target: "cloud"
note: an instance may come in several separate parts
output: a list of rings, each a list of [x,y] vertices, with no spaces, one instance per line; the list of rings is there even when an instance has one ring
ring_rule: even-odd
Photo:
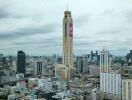
[[[98,15],[101,16],[113,16],[114,14],[114,16],[118,14],[119,13],[115,10],[117,9],[111,9],[113,8],[105,10],[103,12]]]
[[[132,23],[132,10],[128,10],[124,13],[126,18],[126,19],[128,23]]]
[[[0,40],[15,39],[23,37],[31,36],[35,35],[44,34],[48,34],[54,32],[56,29],[56,23],[52,23],[50,24],[38,26],[34,26],[36,27],[31,26],[23,28],[20,28],[14,31],[4,32],[0,32]]]
[[[27,42],[15,42],[12,44],[18,46],[27,45],[36,44],[38,42],[29,41],[25,41]]]
[[[74,19],[74,23],[75,27],[80,27],[87,24],[87,23],[90,19],[91,15],[89,14],[85,14],[87,15],[83,15],[78,17]]]
[[[42,40],[43,39],[35,41],[31,40],[23,41],[19,42],[15,42],[14,41],[13,46],[25,48],[30,48],[28,47],[33,48],[37,48],[35,49],[39,48],[43,48],[41,49],[46,48],[52,50],[51,48],[55,48],[54,49],[56,48],[57,50],[57,47],[62,47],[63,45],[62,44],[62,40],[58,38],[57,40],[57,37],[52,37],[54,38],[46,38]]]
[[[0,0],[0,43],[2,52],[3,54],[5,50],[9,51],[5,53],[9,53],[12,47],[13,49],[11,52],[14,50],[23,49],[25,50],[32,49],[30,52],[35,52],[39,55],[40,51],[48,54],[49,51],[53,52],[59,52],[63,48],[62,45],[63,44],[62,39],[63,28],[62,27],[62,20],[64,16],[63,13],[65,10],[65,1],[61,0],[54,2],[54,4],[52,0],[15,0]],[[74,47],[73,49],[78,52],[83,53],[84,50],[86,54],[90,50],[95,49],[99,49],[103,46],[108,46],[108,49],[113,50],[119,50],[120,54],[125,51],[120,49],[126,48],[130,49],[132,44],[131,38],[132,38],[131,31],[132,33],[132,8],[129,2],[129,5],[127,0],[122,0],[124,1],[116,0],[112,0],[108,1],[104,0],[98,1],[100,0],[87,0],[83,3],[81,0],[77,0],[75,4],[74,0],[70,4],[70,8],[72,15],[74,26],[74,39],[73,41]],[[129,37],[129,41],[127,40]],[[81,11],[80,9],[81,6]]]
[[[6,18],[9,17],[10,14],[9,13],[5,7],[0,7],[0,19]]]
[[[12,12],[8,3],[6,3],[3,1],[0,5],[0,20],[3,19],[17,18],[24,18],[25,16],[24,15],[20,15],[16,13],[14,13]]]
[[[109,26],[109,29],[105,29],[101,31],[98,33],[97,34],[107,35],[112,34],[110,35],[121,34],[123,33],[123,29],[116,29],[118,28],[114,29],[115,28],[111,29],[113,27],[110,28]]]

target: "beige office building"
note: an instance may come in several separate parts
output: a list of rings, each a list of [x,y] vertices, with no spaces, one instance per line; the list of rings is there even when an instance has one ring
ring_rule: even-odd
[[[70,80],[71,78],[71,70],[73,67],[73,23],[71,15],[71,12],[70,11],[66,11],[64,12],[63,27],[63,64],[67,66],[69,70],[68,73],[69,71],[69,75],[68,76]]]
[[[132,79],[125,79],[127,80],[122,80],[122,100],[132,100]]]
[[[64,65],[60,64],[56,64],[55,67],[55,76],[61,80],[68,80],[68,68]]]

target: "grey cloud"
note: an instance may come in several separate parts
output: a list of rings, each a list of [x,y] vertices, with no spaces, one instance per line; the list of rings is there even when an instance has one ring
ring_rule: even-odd
[[[128,10],[127,12],[126,10],[125,16],[128,22],[131,23],[132,23],[132,10]]]
[[[29,45],[27,46],[38,45],[42,45],[40,46],[46,45],[51,46],[55,46],[61,43],[62,42],[61,38],[60,41],[58,37],[54,37],[52,38],[47,38],[42,40],[34,41],[27,40],[27,41],[19,42],[15,42],[12,44],[18,46],[22,46]]]
[[[2,1],[0,1],[0,19],[8,19],[12,18],[15,19],[22,18],[26,18],[27,16],[23,14],[21,15],[17,12],[12,12],[12,8],[10,3],[9,2],[11,1],[6,2],[8,1],[4,0]],[[17,9],[17,8],[16,7],[16,9]]]
[[[0,40],[11,38],[15,35],[13,35],[4,33],[3,31],[0,35]]]
[[[112,47],[121,48],[125,48],[130,46],[128,45],[132,45],[132,40],[128,40],[127,38],[125,39],[121,40],[123,39],[118,39],[104,40],[97,40],[92,43],[97,45],[102,44],[105,46],[105,45],[112,48]]]
[[[7,11],[5,7],[0,7],[0,19],[1,19],[5,18],[9,16],[9,12]]]
[[[80,16],[75,19],[74,21],[75,27],[80,27],[86,24],[90,18],[91,15],[87,14],[87,15]]]
[[[87,40],[89,37],[82,36],[84,37],[80,36],[75,36],[73,37],[75,41],[76,39],[77,41],[80,40]]]
[[[96,40],[95,43],[106,43],[110,41],[107,40]]]
[[[11,13],[10,11],[11,10],[7,8],[7,5],[3,6],[1,6],[0,9],[0,19],[4,19],[15,18],[23,18],[24,16]]]
[[[26,41],[28,42],[14,42],[13,45],[18,45],[16,46],[21,45],[29,45],[37,43],[38,42],[32,42]]]
[[[99,16],[103,16],[110,15],[111,16],[112,15],[116,15],[117,13],[115,9],[108,9],[99,14]]]
[[[46,6],[42,7],[40,2],[38,1],[32,2],[28,2],[25,0],[21,0],[22,4],[18,5],[19,2],[15,3],[15,2],[19,0],[13,0],[14,2],[13,2],[9,0],[0,0],[1,1],[0,6],[0,21],[2,30],[6,30],[2,32],[0,32],[0,40],[1,48],[0,50],[8,50],[10,53],[10,49],[13,48],[13,50],[21,48],[27,49],[32,48],[34,49],[31,52],[35,50],[39,53],[39,49],[44,52],[49,52],[50,50],[53,52],[60,50],[60,45],[62,48],[62,39],[61,39],[57,37],[53,37],[63,33],[61,32],[62,28],[62,25],[58,26],[60,27],[60,31],[58,28],[58,32],[57,34],[56,29],[57,25],[53,23],[46,25],[44,25],[38,26],[40,21],[46,20],[46,22],[56,21],[57,22],[61,22],[63,17],[63,7],[61,10],[55,8],[56,4],[60,3],[59,5],[63,5],[59,2],[56,2],[55,6],[52,6],[52,0],[48,1],[47,0]],[[73,9],[78,9],[78,2],[77,0],[77,4],[73,4],[71,10],[76,12],[71,12],[78,14],[75,16],[73,16],[73,20],[76,30],[77,34],[79,31],[80,34],[78,34],[74,38],[74,42],[75,50],[80,51],[78,52],[83,53],[83,50],[87,52],[88,49],[99,48],[99,47],[104,45],[109,47],[110,49],[114,48],[120,52],[121,48],[130,48],[132,44],[131,38],[131,36],[132,11],[130,6],[124,3],[120,2],[119,1],[115,8],[113,4],[107,5],[107,1],[102,8],[101,5],[97,3],[97,5],[94,3],[97,7],[88,6],[84,7],[81,8],[81,12],[77,10],[76,11]],[[16,28],[16,24],[19,27],[23,26],[31,22],[35,22],[37,27],[34,27],[34,25],[17,29],[13,31],[8,31],[8,27],[13,27],[12,29]],[[25,40],[26,36],[30,37],[31,36],[36,36],[31,38],[31,40]],[[41,35],[45,38],[38,39],[37,40],[37,35]],[[2,6],[4,1],[5,2],[9,4],[9,6]],[[101,2],[105,3],[106,2],[102,1],[97,0],[95,1],[101,3]],[[130,37],[130,39],[126,40],[123,38],[127,38],[125,37]],[[86,4],[92,5],[91,2],[90,2]],[[19,18],[23,18],[24,16],[24,22],[23,19],[16,19]],[[91,12],[90,15],[86,13]],[[99,12],[103,12],[100,15]],[[84,3],[79,0],[82,4]],[[22,9],[25,7],[27,9]],[[88,15],[83,15],[84,13]],[[11,48],[6,48],[6,47],[10,47]],[[127,0],[126,1],[123,2],[127,2]],[[9,22],[10,25],[8,25]],[[38,3],[37,5],[35,4]],[[122,5],[121,7],[119,6]],[[28,8],[29,5],[29,10]],[[100,8],[102,9],[97,9]],[[95,12],[98,11],[97,13]],[[28,21],[30,22],[25,22]],[[14,24],[11,23],[13,22]],[[78,37],[81,36],[83,37]],[[120,40],[123,39],[125,40]],[[7,27],[6,26],[7,23]]]
[[[38,27],[32,27],[32,26],[24,28],[20,28],[15,31],[7,32],[0,32],[0,38],[1,40],[14,39],[22,37],[36,35],[41,34],[45,34],[55,32],[56,28],[56,23],[52,23],[52,24],[43,25]]]
[[[88,42],[85,41],[81,42],[76,42],[75,41],[74,46],[87,46],[92,45],[93,42]]]
[[[99,32],[95,34],[99,34],[106,35],[110,34],[114,35],[115,34],[120,34],[124,32],[124,29],[115,29],[113,28],[112,30],[112,26],[111,28],[102,30]]]

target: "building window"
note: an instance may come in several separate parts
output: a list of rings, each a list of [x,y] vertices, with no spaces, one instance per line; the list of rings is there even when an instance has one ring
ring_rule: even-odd
[[[131,84],[132,83],[128,82],[128,98],[131,100]]]

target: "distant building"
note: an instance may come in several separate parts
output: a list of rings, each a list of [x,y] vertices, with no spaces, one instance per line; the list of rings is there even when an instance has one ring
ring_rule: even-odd
[[[97,88],[95,88],[91,90],[91,96],[92,100],[97,100]]]
[[[26,71],[26,54],[22,51],[18,51],[17,56],[17,73],[25,73]]]
[[[76,71],[79,73],[84,73],[88,72],[88,59],[86,58],[81,57],[77,57],[76,62]]]
[[[128,66],[132,65],[132,50],[130,50],[130,54],[129,52],[126,56],[126,62]]]
[[[100,72],[103,73],[107,73],[111,71],[111,66],[110,68],[111,64],[110,66],[111,62],[111,61],[109,57],[109,51],[108,51],[105,49],[103,49],[100,54]]]
[[[35,76],[44,75],[44,64],[43,60],[36,60],[35,63],[35,67],[34,72],[35,70]]]
[[[2,67],[7,67],[7,59],[8,58],[4,57],[2,59]]]
[[[100,89],[102,92],[112,94],[121,95],[121,74],[117,74],[107,73],[101,73],[100,76]]]
[[[3,54],[0,54],[0,66],[2,66],[2,62]]]
[[[67,67],[64,65],[60,64],[56,64],[55,67],[55,77],[61,80],[68,80],[68,71],[69,71]]]
[[[62,57],[58,57],[57,60],[58,63],[61,64],[62,64]]]
[[[98,51],[97,50],[94,54],[93,51],[91,51],[90,58],[90,60],[94,60],[98,61],[99,59]]]
[[[17,65],[15,61],[14,62],[13,60],[11,69],[13,72],[14,73],[18,72],[17,71]]]
[[[37,75],[42,75],[42,70],[43,66],[42,65],[42,61],[37,61],[36,64],[37,69],[36,72],[37,70]]]
[[[52,91],[52,81],[50,79],[42,78],[40,79],[38,79],[38,86],[42,88],[43,90],[48,91]]]
[[[83,73],[87,73],[88,71],[88,59],[84,58],[82,60],[83,69],[82,67],[83,71]]]
[[[13,59],[13,57],[11,56],[9,56],[9,67],[12,67]]]
[[[132,100],[132,79],[125,79],[127,80],[122,80],[122,100]]]
[[[89,74],[96,75],[100,75],[100,67],[92,66],[88,66],[89,70]]]
[[[83,66],[82,57],[80,57],[78,56],[76,60],[76,65],[77,73],[82,73],[83,71]]]
[[[17,81],[18,80],[20,80],[24,78],[24,74],[22,73],[18,74],[16,74]]]
[[[26,83],[25,81],[19,81],[21,82],[17,82],[16,87],[17,85],[17,92],[18,90],[21,94],[22,95],[23,95],[27,92]]]

